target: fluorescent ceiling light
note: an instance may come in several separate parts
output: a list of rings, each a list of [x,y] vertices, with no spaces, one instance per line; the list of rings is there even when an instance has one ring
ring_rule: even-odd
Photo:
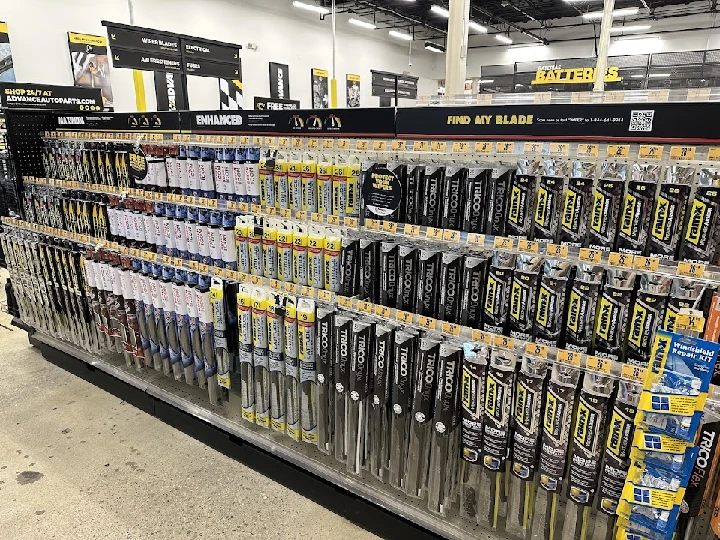
[[[495,38],[499,41],[505,44],[512,44],[513,40],[507,36],[503,34],[495,34]]]
[[[425,43],[425,49],[437,53],[444,53],[447,49],[442,45],[427,41]]]
[[[651,27],[651,25],[626,25],[628,26],[610,27],[610,33],[632,32],[649,30]]]
[[[519,49],[533,48],[540,47],[544,47],[544,43],[525,43],[523,44],[518,44],[508,47],[508,49],[514,49],[512,50]]]
[[[612,11],[612,18],[634,15],[638,13],[639,9],[638,7],[633,7],[631,8],[625,8]],[[587,20],[597,20],[602,19],[603,15],[603,11],[597,11],[591,12],[583,13],[582,17]]]
[[[474,21],[469,21],[468,25],[470,29],[480,33],[487,33],[488,29],[484,26]]]
[[[671,76],[671,73],[653,73],[648,75],[649,78],[667,78]],[[645,75],[632,75],[631,78],[645,78]]]
[[[494,79],[480,79],[479,82],[481,84],[490,84],[494,83]]]
[[[410,41],[414,38],[411,35],[400,32],[394,30],[390,30],[388,34],[396,38],[408,41]]]
[[[357,26],[368,29],[376,29],[376,25],[359,19],[354,18],[350,18],[347,23]]]
[[[580,3],[584,3],[590,1],[594,1],[592,0],[563,0],[567,3],[570,4]],[[602,1],[600,0],[594,0],[597,1]]]
[[[308,4],[295,0],[293,2],[293,6],[325,15],[330,13],[330,10],[313,4]]]
[[[449,18],[449,11],[446,9],[442,7],[437,5],[433,5],[432,7],[431,5],[431,12],[444,17]]]
[[[516,82],[515,87],[521,87],[524,85],[520,83],[517,83]]]

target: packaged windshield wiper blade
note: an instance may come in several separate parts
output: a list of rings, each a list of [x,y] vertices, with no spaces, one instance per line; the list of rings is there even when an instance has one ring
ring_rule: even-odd
[[[564,517],[558,510],[560,495],[563,491],[563,485],[576,390],[580,373],[577,368],[557,363],[553,365],[546,393],[543,417],[543,428],[538,466],[539,475],[534,506],[531,534],[534,539],[554,540],[561,534]]]
[[[211,295],[213,326],[214,358],[214,373],[207,375],[209,388],[219,387],[217,401],[228,401],[231,384],[230,373],[232,368],[233,358],[228,338],[232,333],[228,326],[229,315],[225,303],[225,285],[221,279],[213,277],[211,288]],[[211,395],[211,403],[215,403]]]
[[[286,433],[294,440],[298,441],[302,440],[301,425],[300,383],[301,375],[301,370],[299,362],[299,356],[301,347],[305,357],[309,358],[307,351],[304,347],[306,343],[300,344],[299,328],[298,299],[293,296],[288,296],[285,300],[283,323],[283,334],[285,374],[285,395]],[[314,348],[314,309],[312,314],[305,312],[303,318],[312,317],[312,343]],[[314,364],[306,366],[312,369],[312,382],[315,378]],[[312,359],[314,360],[314,349]],[[315,428],[314,423],[311,429]]]
[[[284,321],[286,298],[280,295],[271,294],[266,311],[267,325],[268,358],[270,389],[270,424],[273,430],[284,433],[286,428],[285,401],[285,389],[286,385],[284,347]]]
[[[443,189],[442,199],[444,202],[442,210],[442,220],[441,224],[443,229],[457,230],[461,229],[463,214],[463,207],[464,203],[463,198],[465,187],[468,181],[468,169],[463,167],[449,166],[446,170],[446,176]]]
[[[335,385],[334,400],[334,421],[333,442],[335,459],[343,463],[347,462],[348,443],[347,424],[350,376],[350,368],[352,349],[352,337],[353,319],[347,316],[336,315],[334,319],[334,359],[333,372]]]
[[[569,175],[570,165],[569,161],[550,158],[544,160],[542,164],[543,175],[541,176],[537,193],[534,216],[533,233],[534,240],[542,242],[553,242],[557,240],[560,224],[560,212],[562,204],[562,197],[565,181],[565,177]]]
[[[503,168],[492,168],[489,193],[490,197],[488,209],[488,213],[487,234],[504,236],[506,232],[506,216],[508,193],[509,187],[514,177],[516,171]]]
[[[631,364],[647,367],[650,357],[651,346],[656,332],[665,314],[673,278],[657,274],[641,274],[639,282],[639,288],[637,292],[632,314],[629,321],[629,329],[627,346],[626,361]]]
[[[244,420],[255,424],[255,394],[253,348],[253,323],[251,290],[247,285],[239,284],[237,296],[238,316],[239,365],[240,374],[241,415]]]
[[[442,201],[446,172],[446,167],[432,164],[426,166],[423,186],[424,191],[422,201],[423,205],[423,209],[421,217],[421,224],[425,226],[436,227],[441,227],[442,223]]]
[[[495,251],[491,261],[486,282],[482,316],[482,322],[484,330],[497,334],[505,334],[507,329],[509,300],[512,282],[513,268],[515,264],[515,255],[507,252]]]
[[[564,540],[586,540],[592,537],[594,525],[594,519],[591,514],[591,509],[598,483],[597,483],[608,420],[607,413],[610,397],[613,391],[614,383],[612,378],[586,371],[578,398],[573,428],[572,445],[567,487],[567,501],[565,523],[561,533]]]
[[[405,475],[405,494],[413,498],[424,499],[426,494],[428,466],[432,423],[433,401],[436,384],[436,372],[440,354],[440,342],[428,337],[422,337],[419,341],[416,377],[407,450],[407,465]]]
[[[395,328],[387,324],[377,323],[375,327],[372,370],[372,396],[367,435],[368,439],[370,473],[383,482],[388,482],[391,441],[391,433],[390,416],[391,412],[390,399],[391,390],[390,377],[392,370],[392,354],[394,346]]]
[[[434,406],[432,439],[430,445],[430,461],[427,485],[429,510],[445,516],[450,508],[455,505],[458,493],[458,452],[462,429],[460,428],[461,411],[458,399],[460,392],[460,374],[462,362],[462,352],[459,347],[448,344],[441,344],[439,362],[437,370],[437,386]]]
[[[665,313],[662,322],[662,329],[672,332],[676,330],[677,319],[682,309],[697,309],[702,300],[703,295],[706,290],[706,284],[691,279],[679,278],[675,278],[672,283]]]
[[[254,288],[251,293],[252,305],[253,364],[254,368],[255,416],[255,423],[266,428],[270,428],[270,392],[268,322],[267,313],[269,301],[264,290],[259,288]]]
[[[356,475],[361,475],[365,460],[366,432],[370,402],[370,375],[372,368],[372,346],[374,339],[374,323],[363,321],[354,321],[352,327],[352,355],[350,366],[349,395],[350,399],[347,403],[347,421],[346,425],[347,441],[347,472]]]
[[[318,427],[319,421],[317,404],[317,371],[316,356],[317,352],[315,323],[316,317],[316,310],[314,301],[302,297],[297,304],[297,322],[298,358],[300,366],[300,420],[302,441],[312,444],[318,444]],[[286,338],[286,355],[287,351],[287,336]]]
[[[398,280],[396,301],[395,305],[397,309],[407,311],[413,311],[417,294],[416,287],[416,278],[418,266],[418,262],[417,258],[418,254],[417,249],[413,246],[400,245],[398,248]]]
[[[592,204],[593,180],[596,174],[596,163],[591,162],[576,161],[572,163],[572,168],[560,216],[560,243],[575,247],[582,247],[586,244],[587,232],[587,226],[589,221]]]
[[[359,285],[360,253],[359,240],[344,234],[342,239],[341,262],[341,279],[340,294],[347,297],[354,297],[357,293]]]
[[[515,267],[511,285],[509,313],[509,329],[511,337],[528,341],[532,338],[535,308],[540,278],[544,261],[542,257],[522,254],[518,254],[515,259]]]
[[[628,184],[620,217],[618,236],[618,248],[620,252],[636,255],[644,255],[647,247],[652,208],[658,183],[661,176],[662,166],[653,164],[633,164],[631,179]]]
[[[463,348],[463,366],[461,383],[462,387],[460,401],[462,408],[462,430],[460,495],[461,501],[460,515],[476,523],[479,517],[478,500],[480,496],[480,483],[483,464],[480,458],[482,453],[482,440],[487,362],[491,351],[485,345],[473,344],[465,344]]]
[[[395,175],[401,187],[402,196],[404,197],[408,195],[408,169],[407,164],[394,161],[390,162],[388,162],[387,166]],[[382,218],[383,220],[393,222],[402,223],[406,222],[406,218],[405,213],[406,209],[404,205],[400,204],[392,213]]]
[[[483,316],[483,305],[487,266],[490,258],[488,254],[480,254],[480,256],[466,255],[463,262],[461,287],[462,293],[459,320],[460,324],[473,328],[481,328]]]
[[[717,258],[718,231],[720,230],[720,221],[718,217],[720,210],[720,169],[710,168],[700,169],[699,177],[694,199],[688,211],[688,217],[684,234],[684,242],[681,254],[681,259],[687,261],[694,261],[704,263],[715,263]]]
[[[627,341],[629,311],[634,294],[636,273],[628,270],[621,270],[609,267],[606,271],[606,282],[598,305],[593,348],[596,355],[620,362],[624,359]]]
[[[567,302],[567,321],[565,327],[565,348],[582,353],[588,353],[591,349],[595,324],[595,317],[599,298],[604,276],[604,271],[603,267],[582,263],[577,265],[577,271],[570,290]]]
[[[461,254],[453,253],[443,253],[441,257],[440,278],[440,293],[437,319],[443,321],[448,321],[452,323],[459,323],[462,289],[461,291],[462,279],[462,272],[464,259]]]
[[[517,174],[511,179],[508,192],[506,228],[505,232],[507,236],[518,238],[530,238],[532,233],[537,187],[537,176],[541,163],[535,160],[518,160]]]
[[[481,457],[483,466],[480,485],[478,523],[497,529],[501,519],[506,516],[507,509],[506,482],[508,449],[509,445],[514,387],[514,379],[517,357],[513,351],[494,349],[491,354],[486,376],[486,382],[484,399],[482,449]]]
[[[422,197],[424,193],[425,171],[425,165],[413,165],[407,176],[407,192],[404,194],[405,206],[404,214],[406,223],[413,224],[420,224],[423,207]]]
[[[525,355],[522,360],[518,374],[516,378],[513,419],[513,425],[507,518],[505,529],[507,533],[522,538],[526,538],[531,526],[536,481],[535,476],[541,431],[541,416],[544,382],[546,377],[548,362],[541,358]]]
[[[625,181],[627,177],[627,164],[620,163],[604,162],[601,166],[601,178],[598,182],[594,193],[590,217],[589,248],[605,251],[613,251],[616,243],[620,212],[625,190]]]
[[[379,302],[381,305],[393,308],[396,307],[396,299],[398,284],[398,245],[393,242],[386,242],[384,241],[380,243],[380,281]]]
[[[391,393],[392,414],[390,419],[391,427],[391,444],[389,464],[389,485],[405,491],[405,473],[407,466],[408,439],[412,414],[413,386],[416,369],[416,336],[404,331],[397,331],[394,336],[393,355],[393,375]]]
[[[487,201],[489,197],[490,181],[492,170],[476,163],[477,164],[471,164],[468,170],[468,177],[464,189],[464,206],[462,220],[462,230],[465,232],[476,233],[484,233],[486,229],[487,215]]]
[[[566,325],[566,312],[565,308],[569,283],[574,266],[572,263],[558,259],[547,259],[544,264],[544,271],[540,281],[534,324],[535,340],[539,343],[554,347],[562,346],[563,337],[562,332]]]
[[[359,261],[360,265],[359,270],[359,281],[358,294],[359,298],[365,300],[376,303],[379,297],[378,285],[380,280],[379,271],[379,253],[380,243],[371,239],[361,238],[359,241]]]
[[[683,166],[668,166],[665,171],[665,180],[660,186],[651,220],[649,231],[649,243],[648,256],[674,260],[678,255],[682,231],[689,198],[695,174],[695,168]]]
[[[417,290],[416,305],[413,311],[420,315],[437,318],[437,304],[439,296],[440,271],[441,253],[428,249],[421,248],[418,255],[419,269],[417,281]]]
[[[317,389],[316,398],[318,447],[324,454],[333,455],[334,419],[335,390],[334,383],[334,354],[335,350],[334,341],[334,311],[325,308],[319,307],[316,314],[317,352]]]

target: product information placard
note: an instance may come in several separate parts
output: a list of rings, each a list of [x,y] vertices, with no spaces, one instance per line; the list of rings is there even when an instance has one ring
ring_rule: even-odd
[[[271,62],[269,62],[269,69],[270,97],[274,99],[286,100],[290,100],[289,79],[289,69],[288,65]]]
[[[298,100],[283,99],[256,97],[254,99],[254,109],[259,110],[295,110],[300,108],[300,101]]]
[[[135,30],[113,26],[108,26],[108,32],[110,47],[114,53],[116,47],[141,50],[150,53],[169,53],[177,56],[181,55],[180,38],[171,34],[164,33],[153,30],[150,33],[139,30]]]
[[[186,59],[184,65],[184,70],[187,75],[203,76],[208,77],[226,78],[231,79],[240,77],[240,64],[238,60],[232,64],[222,63],[201,59]]]
[[[79,111],[102,111],[104,107],[100,88],[86,88],[35,84],[29,83],[8,83],[0,82],[0,107],[13,108],[48,109]]]
[[[179,72],[183,71],[183,66],[180,57],[161,53],[149,53],[133,50],[128,50],[117,47],[113,47],[112,52],[114,68],[122,68],[143,70],[150,71],[175,71]]]
[[[107,54],[107,42],[106,37],[68,32],[68,40],[74,84],[76,87],[93,88],[101,88],[103,101],[106,108],[112,110],[113,104],[113,96],[110,75],[110,65]]]
[[[316,109],[329,108],[329,93],[328,72],[325,70],[313,68],[311,71],[311,84],[312,106]]]
[[[360,107],[360,75],[348,74],[346,76],[346,97],[347,107],[352,108]]]
[[[227,45],[212,43],[202,40],[182,39],[183,51],[184,57],[186,62],[193,60],[199,61],[208,60],[215,62],[238,65],[240,61],[238,48],[232,45]]]
[[[0,82],[15,82],[15,74],[13,64],[13,59],[10,44],[7,23],[0,21]]]
[[[716,127],[720,121],[720,108],[703,103],[663,103],[560,105],[518,105],[475,107],[432,107],[399,109],[397,113],[397,134],[401,137],[482,138],[580,140],[639,140],[666,142],[677,141],[702,143],[720,140]]]

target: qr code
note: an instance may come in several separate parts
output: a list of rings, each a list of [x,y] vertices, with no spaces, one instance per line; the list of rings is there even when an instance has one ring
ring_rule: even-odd
[[[652,131],[653,120],[655,111],[653,110],[633,110],[631,113],[629,131],[650,132]]]

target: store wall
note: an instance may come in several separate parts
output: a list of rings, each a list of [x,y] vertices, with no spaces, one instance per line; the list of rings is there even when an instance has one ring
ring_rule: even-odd
[[[332,39],[330,18],[320,22],[318,15],[292,7],[292,0],[133,0],[135,25],[241,44],[245,48],[241,51],[245,108],[251,108],[253,96],[269,97],[268,62],[289,64],[291,99],[299,99],[302,107],[310,107],[310,68],[332,69]],[[24,0],[16,2],[4,2],[0,16],[8,25],[18,81],[70,85],[72,81],[66,32],[70,31],[101,35],[107,35],[101,20],[130,24],[126,0]],[[444,76],[444,62],[435,62],[437,55],[424,50],[419,42],[412,42],[413,52],[409,61],[409,44],[386,37],[387,31],[367,31],[347,25],[347,16],[340,15],[337,22],[337,52],[338,106],[345,107],[345,74],[361,74],[361,106],[378,106],[378,98],[371,97],[371,69],[411,74],[420,77],[418,95],[435,94],[435,80]],[[191,109],[219,109],[218,79],[190,76],[187,81]],[[136,109],[131,70],[113,69],[112,79],[116,111],[131,111]],[[155,108],[153,74],[147,71],[144,76],[148,111]],[[248,42],[258,45],[256,52],[246,48]],[[401,100],[401,105],[411,105],[413,101]]]

